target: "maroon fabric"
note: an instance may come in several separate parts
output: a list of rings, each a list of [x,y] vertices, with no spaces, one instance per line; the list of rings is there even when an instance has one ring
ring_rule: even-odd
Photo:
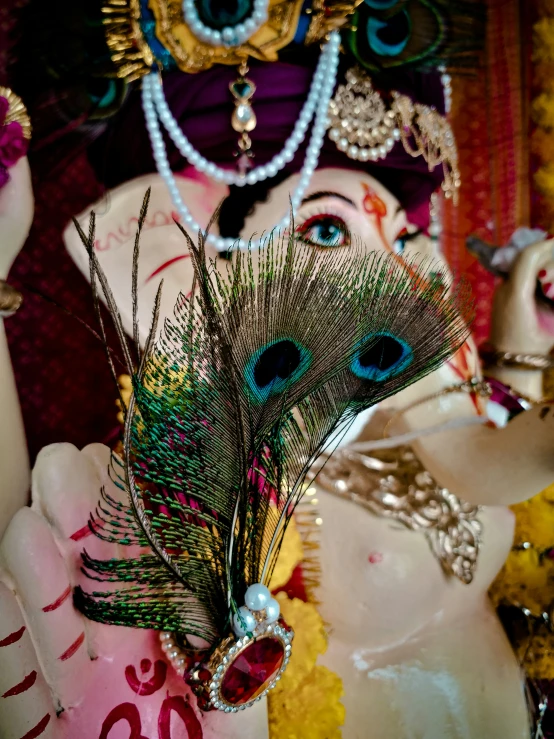
[[[28,239],[9,275],[10,282],[24,291],[24,302],[17,314],[5,323],[23,414],[29,447],[32,459],[45,444],[65,441],[73,443],[80,448],[88,443],[108,440],[111,431],[117,426],[115,401],[116,393],[108,371],[107,362],[101,344],[79,323],[59,309],[25,290],[27,285],[50,297],[95,328],[90,288],[66,252],[61,235],[70,218],[97,198],[101,191],[84,155],[77,159],[55,180],[34,183],[36,203],[34,223]]]

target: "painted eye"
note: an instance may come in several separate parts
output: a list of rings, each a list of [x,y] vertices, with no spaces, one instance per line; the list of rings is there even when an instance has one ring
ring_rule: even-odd
[[[350,245],[350,235],[349,230],[344,221],[340,218],[333,215],[321,214],[307,219],[297,230],[298,237],[305,243],[320,248],[330,248],[341,247]]]

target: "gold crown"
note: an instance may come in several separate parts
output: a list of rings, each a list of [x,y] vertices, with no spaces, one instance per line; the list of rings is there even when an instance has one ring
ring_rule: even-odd
[[[237,65],[249,57],[270,62],[278,60],[278,52],[292,42],[296,33],[303,5],[303,0],[268,0],[268,19],[244,42],[236,46],[212,46],[195,36],[185,21],[182,0],[149,0],[149,8],[155,18],[155,37],[171,56],[178,67],[184,72],[193,73],[205,70],[216,64]],[[131,82],[148,73],[157,62],[156,56],[145,37],[140,0],[105,0],[103,11],[107,42],[119,77]],[[320,42],[332,31],[343,26],[363,0],[354,0],[350,2],[336,2],[332,0],[314,0],[308,12],[310,20],[304,43],[308,45]]]

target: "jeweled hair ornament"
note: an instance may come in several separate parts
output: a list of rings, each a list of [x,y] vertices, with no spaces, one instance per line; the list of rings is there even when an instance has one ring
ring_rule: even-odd
[[[386,158],[397,141],[401,141],[405,150],[410,156],[423,158],[431,171],[441,164],[444,172],[442,188],[447,198],[454,198],[456,203],[458,189],[461,184],[457,150],[452,129],[447,119],[431,106],[414,103],[411,98],[392,90],[390,104],[386,103],[382,95],[374,89],[370,76],[357,66],[346,71],[346,83],[339,86],[329,105],[329,136],[335,143],[338,149],[352,159],[367,162]]]
[[[94,589],[75,589],[75,604],[90,620],[159,631],[169,658],[197,694],[201,708],[233,712],[248,707],[268,692],[286,667],[294,638],[268,588],[286,528],[305,490],[308,471],[332,436],[346,430],[357,414],[434,370],[468,338],[468,306],[466,290],[438,291],[424,269],[418,274],[398,264],[393,255],[378,254],[353,246],[346,256],[333,251],[314,251],[297,242],[293,225],[286,234],[269,237],[260,252],[239,252],[223,276],[206,260],[204,234],[195,245],[184,231],[195,272],[194,296],[178,298],[173,319],[157,330],[162,285],[158,290],[151,328],[143,351],[138,345],[137,296],[140,232],[146,216],[148,194],[139,219],[133,269],[133,342],[128,341],[106,279],[94,253],[94,214],[87,236],[75,222],[91,260],[92,287],[99,320],[98,285],[116,329],[133,392],[125,410],[123,454],[112,458],[110,475],[126,495],[123,503],[112,499],[104,492],[89,525],[97,537],[123,545],[147,547],[147,553],[102,561],[83,552],[83,569],[95,583]],[[203,640],[204,647],[192,649],[191,637]],[[115,382],[119,388],[110,350],[106,349]]]

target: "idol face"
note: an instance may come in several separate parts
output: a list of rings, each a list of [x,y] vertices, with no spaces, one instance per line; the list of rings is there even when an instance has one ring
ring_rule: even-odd
[[[87,231],[90,211],[95,210],[97,223],[95,248],[99,261],[107,276],[120,309],[126,330],[131,334],[131,267],[137,219],[144,194],[151,187],[150,205],[142,236],[139,269],[139,319],[142,341],[146,337],[158,286],[163,278],[161,316],[171,316],[179,294],[189,295],[193,285],[193,269],[186,240],[173,221],[179,219],[166,188],[159,175],[149,175],[126,183],[110,193],[109,201],[98,202],[78,218]],[[350,248],[360,244],[369,251],[393,251],[393,243],[406,228],[406,216],[396,198],[376,180],[365,173],[339,169],[322,169],[315,172],[302,204],[295,215],[294,226],[299,248],[337,251],[347,255]],[[269,233],[289,210],[289,198],[297,183],[298,175],[293,175],[274,187],[263,202],[248,203],[237,237],[247,239]],[[208,179],[189,168],[178,179],[180,192],[196,221],[205,229],[213,212],[228,194],[227,188]],[[72,224],[65,231],[64,238],[69,252],[85,276],[89,276],[88,257]],[[226,270],[229,258],[224,258],[209,244],[206,251],[220,270]],[[218,233],[217,223],[212,226],[213,233]],[[197,234],[190,233],[191,238],[196,242]]]

